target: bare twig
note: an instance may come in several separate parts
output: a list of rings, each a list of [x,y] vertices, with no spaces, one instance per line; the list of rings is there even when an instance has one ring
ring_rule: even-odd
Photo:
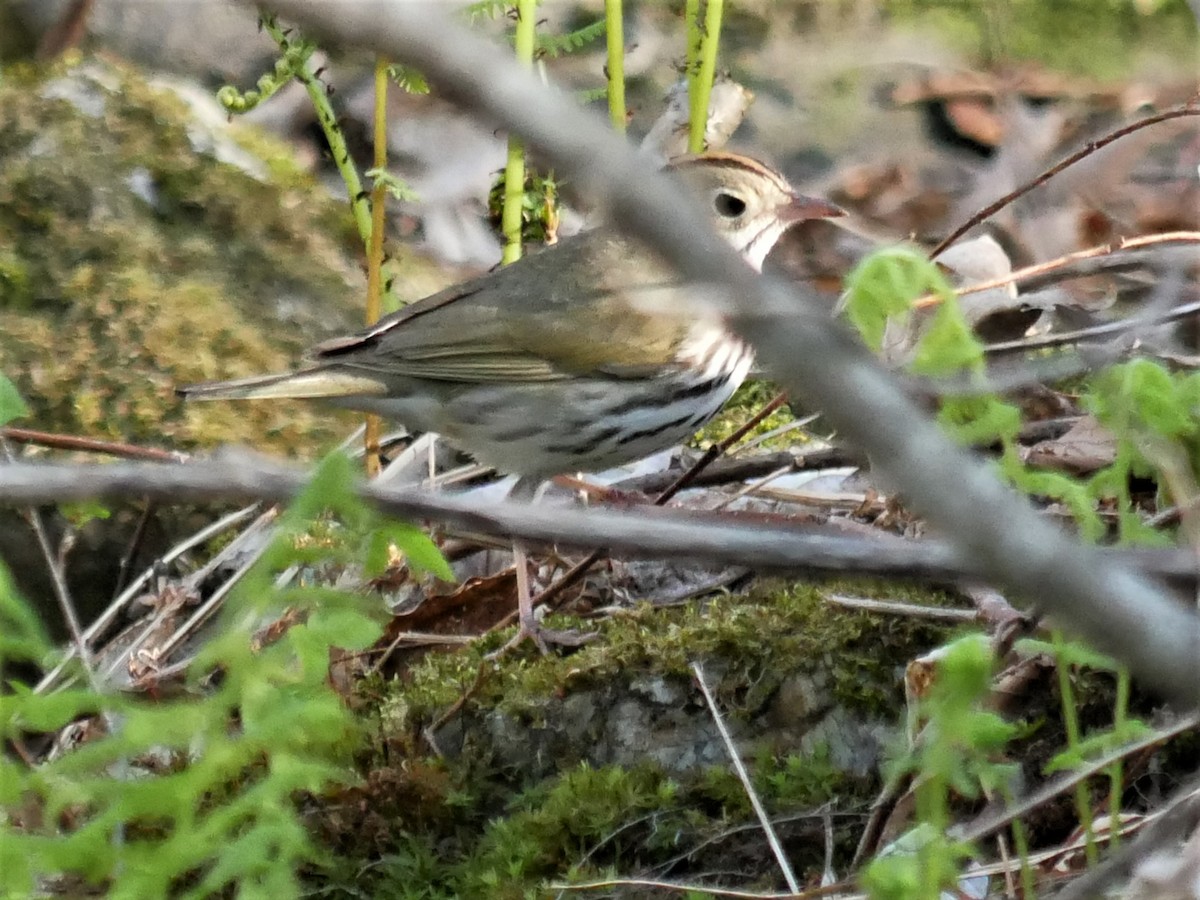
[[[1175,841],[1192,832],[1200,825],[1200,782],[1194,779],[1181,789],[1164,805],[1153,813],[1153,821],[1146,825],[1136,839],[1115,852],[1101,863],[1082,874],[1060,893],[1055,895],[1056,900],[1083,900],[1104,895],[1107,889],[1131,873],[1138,863],[1147,859],[1155,850]]]
[[[188,458],[187,454],[176,451],[169,451],[120,442],[114,442],[74,435],[66,435],[29,429],[8,426],[0,428],[0,436],[15,443],[41,446],[53,449],[96,453],[124,458],[164,462],[183,462]]]
[[[1200,301],[1180,305],[1169,310],[1152,316],[1137,315],[1124,319],[1069,332],[1059,332],[1038,337],[999,342],[985,346],[984,351],[990,355],[1037,350],[1094,340],[1134,330],[1168,323],[1200,312]]]
[[[960,609],[924,606],[917,604],[913,604],[831,594],[821,594],[825,601],[841,607],[879,614],[931,619],[955,622],[966,622],[978,620],[978,612],[973,609]]]
[[[978,561],[961,555],[944,542],[908,541],[883,533],[867,538],[793,522],[785,518],[722,514],[646,506],[629,509],[544,508],[499,500],[483,507],[476,498],[371,483],[357,485],[358,494],[387,514],[410,521],[432,520],[469,532],[521,538],[530,542],[585,548],[601,545],[631,557],[700,559],[783,573],[857,572],[885,577],[951,581],[964,578],[979,581],[983,573]],[[283,502],[296,495],[306,483],[306,473],[254,457],[237,460],[202,460],[183,466],[142,463],[9,465],[0,470],[0,505],[24,506],[138,495],[172,503],[243,499]],[[1176,550],[1107,548],[1094,554],[1106,559],[1105,565],[1127,565],[1183,585],[1192,585],[1197,577],[1190,552]]]
[[[93,642],[114,623],[121,612],[138,594],[154,575],[159,566],[169,564],[191,549],[243,521],[259,508],[256,504],[229,514],[214,522],[179,543],[143,571],[88,627],[83,633],[85,645],[90,647]],[[41,693],[54,685],[75,653],[73,646],[68,651],[64,660],[41,679],[35,688],[35,692]],[[214,558],[204,570],[197,574],[201,575],[220,558]],[[136,639],[129,649],[134,652],[140,645]]]
[[[702,665],[698,662],[692,662],[691,667],[738,777],[741,782],[789,888],[794,894],[799,892],[799,884],[767,813],[755,789],[730,733],[725,723],[705,678]]]
[[[33,533],[37,544],[47,566],[55,596],[72,641],[74,652],[79,658],[93,691],[100,692],[100,684],[95,672],[92,658],[87,646],[73,600],[70,595],[61,561],[53,550],[40,513],[36,506],[31,505],[22,512]],[[7,440],[0,436],[0,454],[9,467],[14,464],[15,457]]]
[[[1144,128],[1178,118],[1200,115],[1200,105],[1196,97],[1185,105],[1143,118],[1113,131],[1101,138],[1087,143],[1084,147],[1060,161],[1030,181],[1020,186],[973,215],[941,241],[929,255],[935,259],[965,233],[1020,197],[1048,181],[1059,173],[1111,143]]]
[[[549,888],[562,891],[591,891],[616,888],[648,889],[676,894],[696,894],[736,900],[815,900],[843,894],[846,888],[844,884],[833,885],[801,892],[761,892],[724,888],[707,885],[649,879],[606,879],[597,881],[574,884],[549,884]],[[865,894],[843,895],[842,900],[860,900]]]
[[[1121,239],[1067,254],[1057,258],[1023,267],[996,278],[959,287],[954,290],[959,296],[982,292],[1032,279],[1067,267],[1074,263],[1164,244],[1176,244],[1191,245],[1200,244],[1200,232],[1188,231],[1174,231]],[[940,295],[930,294],[914,300],[913,307],[920,308],[937,305],[941,300]]]

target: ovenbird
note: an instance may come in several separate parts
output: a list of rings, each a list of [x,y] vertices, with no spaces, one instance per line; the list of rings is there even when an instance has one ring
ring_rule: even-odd
[[[683,301],[690,287],[648,250],[607,226],[569,238],[507,266],[413,303],[358,334],[316,346],[313,364],[296,372],[184,387],[178,392],[189,399],[309,398],[383,415],[416,429],[436,432],[482,462],[532,483],[557,474],[598,470],[637,459],[684,440],[719,410],[745,377],[752,363],[751,349],[717,321],[692,315]],[[708,153],[675,161],[669,169],[704,201],[716,229],[757,270],[786,228],[802,220],[842,215],[832,204],[796,194],[782,175],[758,161],[729,153]],[[537,634],[527,596],[521,598],[522,634]]]

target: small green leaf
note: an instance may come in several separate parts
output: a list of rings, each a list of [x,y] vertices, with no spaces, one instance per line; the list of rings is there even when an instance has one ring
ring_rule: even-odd
[[[935,265],[913,247],[895,246],[882,249],[863,259],[849,275],[845,308],[847,316],[868,345],[875,350],[881,349],[885,328],[890,318],[908,315],[913,300],[931,291],[945,289],[948,296],[952,295],[942,275]]]
[[[30,411],[14,385],[7,377],[0,375],[0,427],[18,418],[28,416]]]
[[[76,528],[80,528],[93,521],[110,519],[112,513],[109,508],[97,501],[82,501],[60,505],[60,510],[64,517]]]
[[[393,544],[403,552],[411,568],[417,571],[429,573],[444,581],[455,581],[452,570],[436,545],[428,535],[420,529],[410,524],[397,522],[385,522],[379,528],[377,533],[383,535],[387,541]]]
[[[430,93],[429,85],[421,72],[408,66],[400,64],[393,64],[388,67],[388,75],[397,86],[409,93],[423,95]]]

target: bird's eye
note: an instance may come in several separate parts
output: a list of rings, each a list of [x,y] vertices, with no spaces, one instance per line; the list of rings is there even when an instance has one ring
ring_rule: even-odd
[[[736,219],[746,211],[747,205],[745,200],[734,194],[724,191],[720,191],[715,194],[713,201],[714,210],[722,217],[729,219]]]

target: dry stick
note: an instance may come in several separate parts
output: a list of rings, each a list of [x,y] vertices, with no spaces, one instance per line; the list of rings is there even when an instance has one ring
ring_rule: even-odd
[[[487,660],[481,660],[473,682],[460,695],[437,719],[424,729],[422,733],[430,747],[439,758],[446,758],[436,741],[436,731],[446,724],[458,713],[485,682],[489,671],[492,669]]]
[[[849,570],[869,575],[936,581],[984,580],[987,572],[977,555],[966,555],[946,542],[934,540],[910,541],[885,533],[868,537],[815,527],[809,522],[774,516],[752,517],[669,508],[542,508],[502,500],[481,507],[477,498],[365,483],[356,484],[355,493],[387,515],[409,521],[436,521],[456,529],[582,549],[603,546],[639,558],[702,559],[779,573],[843,573]],[[121,497],[132,493],[171,503],[251,499],[274,503],[286,502],[305,489],[307,473],[257,457],[202,461],[180,466],[132,462],[96,464],[9,464],[0,471],[0,506],[18,507]],[[1107,571],[1140,571],[1144,576],[1193,585],[1197,579],[1192,553],[1184,550],[1103,548],[1087,554],[1091,566]],[[1179,603],[1173,601],[1155,614],[1163,616],[1190,641],[1190,617],[1179,623]],[[1198,696],[1194,682],[1185,681],[1166,691],[1185,697]],[[1047,530],[1044,520],[1035,518],[1040,530]]]
[[[114,600],[125,590],[130,573],[144,542],[149,524],[157,510],[156,504],[152,501],[147,501],[144,510],[139,518],[133,535],[130,539],[127,549],[120,559],[115,585],[111,596]]]
[[[702,666],[699,662],[692,662],[691,667],[700,687],[720,735],[725,745],[735,771],[745,790],[790,891],[794,894],[800,891],[797,880],[768,815],[752,783],[748,773],[722,717],[712,694],[706,682]]]
[[[861,893],[847,894],[847,884],[840,883],[807,890],[803,892],[763,892],[724,888],[708,885],[650,879],[636,879],[615,878],[574,884],[553,883],[548,885],[550,889],[562,891],[591,891],[618,888],[638,888],[671,893],[701,895],[738,900],[816,900],[836,895],[843,900],[866,900],[866,895]]]
[[[56,449],[97,453],[124,458],[161,462],[185,462],[189,455],[176,451],[168,451],[123,443],[106,441],[79,436],[58,434],[30,429],[10,427],[2,427],[0,431],[0,437],[20,444],[33,445]]]
[[[1068,156],[1032,180],[1010,192],[970,217],[965,223],[955,229],[934,248],[930,255],[930,259],[935,259],[965,233],[1020,197],[1048,181],[1056,175],[1116,140],[1147,127],[1174,119],[1200,115],[1200,95],[1182,106],[1143,118],[1120,128],[1097,140],[1088,142],[1083,148]]]
[[[769,402],[745,423],[724,439],[708,448],[699,460],[680,476],[653,501],[653,505],[662,506],[695,481],[700,474],[730,448],[786,402],[786,396],[780,393]],[[532,600],[533,608],[549,603],[579,581],[591,567],[606,556],[604,548],[593,551]],[[515,610],[490,629],[488,633],[511,625],[517,614]]]
[[[822,592],[821,597],[825,602],[842,607],[879,615],[887,615],[920,618],[956,622],[970,622],[979,620],[979,613],[973,609],[932,607],[913,604],[831,594]]]
[[[1120,239],[1073,252],[1054,259],[1024,267],[993,279],[968,285],[955,289],[957,295],[961,296],[986,291],[1012,284],[1062,269],[1073,263],[1163,244],[1200,244],[1200,231],[1173,231]],[[935,306],[941,302],[940,295],[928,294],[913,301],[913,308],[924,308]]]
[[[1138,328],[1155,326],[1169,323],[1196,313],[1200,312],[1200,301],[1179,305],[1166,312],[1151,316],[1135,316],[1070,332],[1061,332],[1034,338],[1027,338],[989,344],[984,347],[984,352],[991,355],[1048,348],[1081,342],[1118,334]]]
[[[39,511],[35,506],[31,506],[23,512],[26,520],[33,531],[40,551],[47,565],[54,593],[71,637],[75,655],[79,658],[92,691],[97,694],[101,693],[101,683],[94,669],[94,661],[88,649],[76,610],[67,585],[61,561],[53,551]],[[8,465],[14,464],[15,456],[7,440],[0,436],[0,452]],[[112,723],[106,713],[105,720],[111,727]]]
[[[1141,831],[1137,839],[1117,850],[1100,864],[1083,873],[1060,893],[1055,895],[1056,900],[1082,900],[1105,895],[1108,887],[1130,874],[1136,865],[1151,857],[1156,851],[1194,832],[1200,816],[1200,804],[1196,801],[1200,790],[1200,781],[1194,779],[1171,798],[1164,808],[1155,811],[1153,818]]]
[[[180,542],[143,571],[88,627],[82,634],[88,645],[112,624],[125,606],[136,597],[138,592],[153,576],[158,565],[165,565],[214,536],[238,524],[258,509],[258,503],[229,514]],[[74,648],[69,648],[63,660],[36,685],[34,692],[39,694],[51,687],[64,670],[67,663],[75,654]],[[125,655],[133,653],[140,647],[139,641],[135,640]],[[208,565],[221,558],[220,553]]]

